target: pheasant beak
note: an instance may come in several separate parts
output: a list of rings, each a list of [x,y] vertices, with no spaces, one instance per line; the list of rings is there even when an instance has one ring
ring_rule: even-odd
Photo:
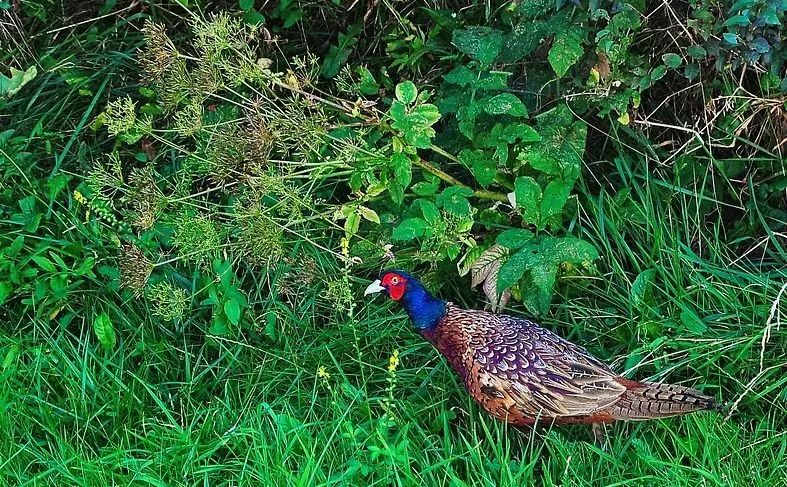
[[[386,288],[381,285],[381,281],[378,279],[374,281],[365,289],[364,294],[364,296],[366,296],[373,293],[382,292],[386,290]]]

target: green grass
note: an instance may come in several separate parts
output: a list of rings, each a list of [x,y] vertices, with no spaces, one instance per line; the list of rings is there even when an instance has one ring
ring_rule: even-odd
[[[189,299],[187,314],[177,326],[154,316],[149,299],[133,299],[114,288],[117,247],[101,236],[102,225],[85,224],[85,210],[70,194],[98,157],[112,150],[111,144],[87,128],[109,99],[135,92],[133,55],[141,43],[136,16],[99,29],[90,36],[80,32],[43,49],[57,63],[71,62],[86,77],[68,85],[57,69],[48,69],[5,106],[1,121],[24,141],[4,148],[0,248],[8,249],[19,235],[26,238],[22,255],[59,256],[74,267],[87,256],[97,259],[93,274],[69,277],[67,299],[52,303],[34,298],[35,283],[3,305],[0,317],[0,485],[427,485],[431,486],[612,485],[787,485],[787,326],[783,325],[787,256],[778,218],[759,205],[753,188],[724,177],[717,168],[733,162],[697,157],[689,173],[664,166],[639,143],[646,156],[597,162],[586,166],[570,230],[593,244],[601,255],[595,275],[564,277],[545,326],[585,346],[629,376],[678,382],[697,387],[736,407],[730,419],[712,412],[653,422],[610,425],[607,452],[592,445],[588,427],[515,430],[484,415],[467,396],[444,361],[411,330],[404,314],[381,300],[363,301],[364,277],[350,275],[352,305],[343,310],[327,290],[345,274],[334,256],[308,241],[292,247],[280,266],[254,266],[234,258],[237,281],[248,299],[252,325],[234,338],[215,337],[198,298]],[[466,281],[452,280],[443,284],[440,294],[470,308],[483,306],[482,295],[468,291]],[[101,312],[110,316],[118,339],[114,348],[101,347],[92,325]],[[15,200],[32,194],[43,222],[34,229],[21,222]],[[3,266],[34,267],[30,258],[5,257]],[[169,277],[189,283],[198,279],[184,266]],[[52,191],[54,176],[66,176],[65,190]],[[612,143],[638,143],[620,134],[609,134]],[[388,369],[395,349],[401,363]]]

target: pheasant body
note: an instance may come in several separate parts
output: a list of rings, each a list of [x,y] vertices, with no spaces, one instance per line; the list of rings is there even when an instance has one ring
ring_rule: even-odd
[[[539,422],[570,423],[600,423],[621,420],[642,420],[674,416],[700,410],[720,408],[714,399],[695,390],[682,386],[629,380],[620,376],[581,347],[570,342],[529,320],[477,310],[465,310],[434,297],[414,278],[406,273],[396,271],[386,273],[365,292],[381,291],[402,304],[421,335],[443,355],[473,398],[483,409],[496,418],[518,426]]]

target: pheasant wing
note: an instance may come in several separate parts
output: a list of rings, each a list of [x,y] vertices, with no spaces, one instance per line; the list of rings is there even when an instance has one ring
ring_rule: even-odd
[[[533,416],[552,417],[587,415],[607,407],[616,402],[626,389],[616,380],[618,376],[607,366],[593,357],[584,349],[527,320],[484,312],[473,312],[474,328],[478,333],[471,342],[472,367],[481,391],[494,397],[511,399],[519,411]]]

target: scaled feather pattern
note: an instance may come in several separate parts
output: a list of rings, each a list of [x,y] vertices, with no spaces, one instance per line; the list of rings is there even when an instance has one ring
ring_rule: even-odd
[[[385,273],[367,288],[366,293],[382,292],[402,304],[420,334],[444,356],[467,390],[479,405],[492,416],[517,426],[531,425],[537,422],[572,423],[600,423],[621,420],[642,420],[668,417],[701,410],[719,410],[719,404],[711,397],[684,386],[630,380],[622,377],[583,348],[526,319],[476,310],[466,310],[432,296],[415,277],[400,271],[391,271]]]

